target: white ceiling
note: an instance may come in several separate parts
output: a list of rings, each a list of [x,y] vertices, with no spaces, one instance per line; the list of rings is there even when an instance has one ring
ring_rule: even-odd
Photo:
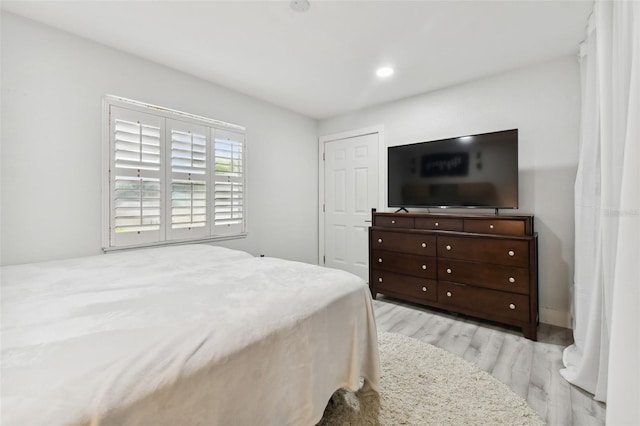
[[[148,59],[317,119],[414,95],[578,52],[578,45],[584,36],[588,17],[593,7],[593,0],[519,1],[340,1],[312,0],[310,9],[303,13],[291,10],[288,1],[4,1],[2,9]],[[395,66],[395,75],[383,82],[374,76],[375,68],[384,64]]]

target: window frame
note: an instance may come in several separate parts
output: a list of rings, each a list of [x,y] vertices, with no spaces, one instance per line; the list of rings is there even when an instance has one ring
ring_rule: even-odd
[[[112,95],[105,95],[102,100],[102,159],[101,163],[102,181],[102,211],[101,230],[102,248],[103,252],[141,247],[182,244],[197,242],[219,241],[246,237],[248,232],[247,203],[247,129],[238,125]],[[111,141],[112,135],[111,106],[139,113],[146,114],[162,120],[162,140],[160,168],[161,184],[161,228],[159,240],[147,241],[140,243],[116,243],[112,229],[113,197],[111,176],[114,160]],[[172,121],[206,128],[207,166],[207,233],[196,232],[193,238],[179,229],[171,229],[171,143],[170,134]],[[214,163],[216,131],[235,133],[241,138],[242,164],[242,203],[243,209],[241,223],[226,232],[221,232],[215,225],[215,201],[214,196],[216,175]]]

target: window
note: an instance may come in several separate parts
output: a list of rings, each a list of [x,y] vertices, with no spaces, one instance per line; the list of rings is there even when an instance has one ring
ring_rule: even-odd
[[[242,127],[180,112],[151,106],[108,95],[105,99],[105,170],[105,229],[103,233],[103,249],[111,249],[176,242],[241,237],[246,235],[245,204],[245,131]]]
[[[237,227],[242,224],[244,213],[243,202],[244,192],[243,148],[240,135],[229,132],[221,131],[216,134],[214,142],[215,149],[214,158],[215,163],[214,214],[214,224],[219,227]]]

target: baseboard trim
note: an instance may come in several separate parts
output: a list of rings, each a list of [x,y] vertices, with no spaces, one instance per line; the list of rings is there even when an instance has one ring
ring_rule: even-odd
[[[539,312],[540,322],[543,323],[552,325],[572,329],[571,320],[571,316],[569,312],[561,311],[556,310],[548,308],[539,308]]]

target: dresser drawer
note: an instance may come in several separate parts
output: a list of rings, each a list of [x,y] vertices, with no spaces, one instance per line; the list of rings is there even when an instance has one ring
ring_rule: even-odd
[[[458,308],[470,311],[487,319],[495,319],[511,321],[520,321],[525,322],[529,321],[529,298],[525,295],[485,289],[470,286],[439,281],[437,290],[438,296],[438,301],[441,305],[453,308]]]
[[[377,230],[371,229],[371,248],[399,252],[417,254],[421,254],[429,256],[436,256],[436,239],[435,235],[421,234],[417,233],[399,232]]]
[[[497,265],[491,265],[483,263],[470,262],[448,259],[438,259],[438,279],[451,282],[476,285],[487,288],[524,294],[529,294],[529,269],[525,268]]]
[[[529,249],[528,242],[524,240],[487,238],[471,238],[447,236],[437,236],[437,256],[442,258],[463,260],[522,267],[526,268],[529,264]]]
[[[463,225],[463,219],[433,218],[429,217],[427,218],[415,218],[415,227],[418,229],[435,230],[458,231],[462,231],[464,226]]]
[[[520,236],[525,236],[525,222],[517,220],[501,220],[479,219],[464,219],[464,232],[494,234]]]
[[[386,227],[405,228],[414,228],[414,217],[397,216],[393,216],[375,215],[373,225],[376,226]]]
[[[393,293],[397,293],[411,297],[421,299],[427,301],[436,301],[437,297],[437,281],[425,278],[421,278],[394,273],[382,270],[374,269],[372,277],[376,291],[383,293],[387,290]]]
[[[436,267],[436,257],[415,255],[392,252],[377,250],[371,250],[371,268],[385,270],[425,278],[436,279],[437,274]]]

